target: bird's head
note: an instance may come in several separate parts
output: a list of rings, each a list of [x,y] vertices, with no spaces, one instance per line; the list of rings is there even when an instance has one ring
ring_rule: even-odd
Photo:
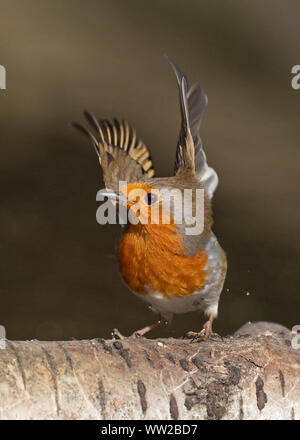
[[[198,182],[196,186],[192,180],[189,185],[184,184],[174,177],[172,178],[153,178],[146,181],[142,181],[131,183],[120,183],[118,192],[108,191],[105,195],[110,199],[116,201],[119,206],[120,214],[123,208],[123,219],[125,214],[127,216],[128,222],[134,225],[144,225],[147,230],[147,225],[174,225],[174,224],[190,226],[197,224],[197,231],[200,231],[199,226],[201,222],[202,228],[200,234],[203,230],[205,206],[204,193]]]
[[[120,183],[118,192],[109,191],[104,194],[111,200],[115,201],[119,206],[119,210],[126,208],[129,222],[133,224],[140,224],[144,225],[149,224],[168,224],[173,223],[173,218],[171,214],[167,217],[166,212],[163,212],[163,191],[158,187],[152,184],[145,182],[124,183]]]

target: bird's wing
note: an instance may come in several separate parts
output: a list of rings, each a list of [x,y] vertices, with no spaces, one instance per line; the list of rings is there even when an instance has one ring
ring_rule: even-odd
[[[179,87],[181,114],[181,128],[177,147],[174,174],[176,175],[190,169],[191,163],[190,156],[194,155],[194,170],[195,174],[203,184],[209,198],[212,198],[214,192],[218,184],[218,177],[214,169],[208,166],[206,156],[202,144],[199,132],[200,130],[202,115],[208,101],[207,97],[198,84],[194,84],[190,89],[185,75],[175,63],[169,60],[177,79]],[[193,152],[186,155],[187,145],[187,133],[190,132],[193,143]]]
[[[91,113],[83,112],[91,127],[97,132],[97,137],[91,131],[80,124],[74,122],[72,125],[88,136],[91,139],[103,171],[103,175],[106,188],[112,190],[117,191],[119,187],[119,181],[135,182],[144,178],[152,178],[154,175],[154,171],[151,158],[150,153],[146,145],[138,138],[134,129],[126,122],[115,119],[111,120],[97,120]]]

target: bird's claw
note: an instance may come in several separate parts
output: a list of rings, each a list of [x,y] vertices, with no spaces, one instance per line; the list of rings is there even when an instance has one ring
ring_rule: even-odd
[[[203,341],[207,341],[209,339],[221,338],[221,336],[219,334],[212,332],[212,330],[205,327],[199,332],[196,332],[190,331],[185,334],[185,338],[190,339],[190,341],[191,343]]]
[[[112,330],[112,338],[115,339],[119,339],[121,340],[125,338],[119,331],[119,330],[115,328],[115,329]]]
[[[142,337],[142,335],[138,332],[140,331],[135,331],[135,333],[134,331],[130,337],[136,339],[138,339]]]
[[[113,339],[117,339],[122,340],[126,338],[127,337],[122,334],[121,334],[119,330],[115,328],[114,330],[113,328],[112,335]],[[133,334],[129,336],[130,338],[137,339],[142,337],[142,334],[139,333],[139,331],[136,331],[132,333]]]

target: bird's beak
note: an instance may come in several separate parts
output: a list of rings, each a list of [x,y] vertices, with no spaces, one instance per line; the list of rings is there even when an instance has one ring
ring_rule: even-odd
[[[120,192],[116,192],[108,190],[103,190],[105,191],[101,191],[101,195],[106,197],[110,200],[118,203],[127,204],[127,199],[124,194]]]

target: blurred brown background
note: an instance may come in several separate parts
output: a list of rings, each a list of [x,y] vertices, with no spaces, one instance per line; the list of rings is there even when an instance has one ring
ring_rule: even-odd
[[[7,91],[0,90],[0,132],[1,158],[0,181],[1,202],[0,209],[0,323],[6,327],[8,338],[39,338],[46,339],[67,338],[109,337],[112,328],[117,327],[126,334],[152,321],[155,317],[123,284],[119,276],[115,255],[119,226],[99,226],[96,222],[96,193],[103,185],[100,170],[94,153],[86,140],[69,127],[69,121],[82,119],[82,110],[87,108],[100,117],[120,116],[130,121],[151,149],[158,176],[172,173],[179,123],[179,113],[175,78],[163,56],[167,54],[183,68],[191,82],[198,80],[210,99],[202,126],[202,136],[209,161],[219,173],[220,185],[215,198],[215,231],[228,255],[229,271],[221,301],[216,331],[226,335],[248,321],[265,320],[277,321],[289,327],[300,323],[299,266],[299,184],[300,92],[291,88],[291,66],[300,64],[299,1],[255,0],[248,1],[160,0],[145,1],[9,0],[0,2],[0,63],[7,69]],[[199,329],[204,319],[201,313],[177,316],[167,329],[154,331],[153,336],[163,335],[178,336],[189,330]]]

